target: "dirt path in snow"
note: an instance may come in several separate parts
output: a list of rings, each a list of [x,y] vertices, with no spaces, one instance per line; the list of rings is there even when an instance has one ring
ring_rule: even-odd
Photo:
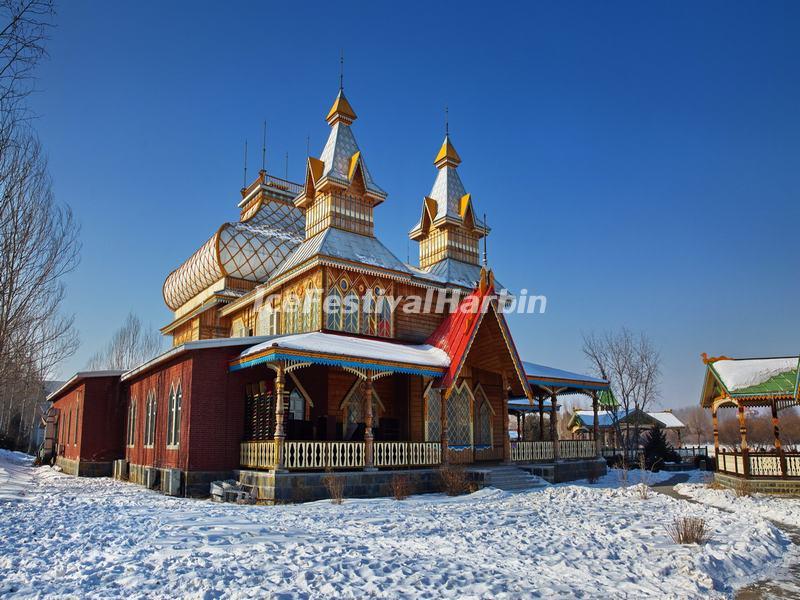
[[[753,583],[739,590],[736,595],[736,600],[765,600],[796,599],[800,598],[800,564],[794,564],[778,579],[767,579]],[[679,473],[669,479],[650,487],[657,492],[678,499],[697,504],[702,504],[675,491],[674,486],[680,483],[685,483],[689,478],[689,474]],[[784,531],[791,539],[794,544],[800,546],[800,529],[770,520],[774,525]]]

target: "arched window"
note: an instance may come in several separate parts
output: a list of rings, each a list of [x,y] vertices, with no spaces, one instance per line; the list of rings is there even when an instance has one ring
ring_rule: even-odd
[[[135,445],[136,419],[136,400],[133,396],[130,400],[128,415],[127,438],[127,446],[131,447]]]
[[[167,447],[177,447],[180,442],[181,419],[182,403],[182,390],[181,383],[171,385],[169,400],[168,417]]]
[[[339,284],[331,289],[326,299],[326,303],[325,307],[326,311],[326,328],[332,330],[342,330],[342,293]]]
[[[319,304],[318,299],[319,295],[317,290],[310,288],[306,290],[303,301],[303,331],[307,332],[319,329]]]
[[[488,403],[484,401],[482,401],[477,412],[476,427],[476,443],[479,445],[485,445],[492,446],[491,412]]]
[[[439,442],[441,439],[441,394],[439,388],[433,388],[431,383],[425,394],[425,440],[429,442]]]
[[[289,418],[295,420],[305,420],[306,410],[306,404],[305,399],[301,392],[296,388],[291,391],[289,398]]]
[[[475,444],[480,445],[489,446],[493,446],[493,437],[492,420],[494,413],[488,398],[480,383],[475,387],[474,398],[476,408],[475,413],[475,426],[474,428]]]
[[[145,411],[146,411],[145,418],[146,418],[144,436],[144,447],[152,447],[154,443],[156,423],[156,414],[157,404],[155,394],[153,390],[148,393]]]
[[[360,306],[359,297],[352,288],[344,298],[343,315],[343,330],[352,333],[359,333],[359,310]]]
[[[462,382],[460,386],[456,387],[446,401],[448,421],[448,442],[450,446],[470,446],[473,444],[472,427],[472,409],[473,399],[472,394],[466,382]]]
[[[375,309],[376,305],[373,294],[371,290],[367,290],[361,300],[361,334],[376,336],[377,330],[376,316]]]

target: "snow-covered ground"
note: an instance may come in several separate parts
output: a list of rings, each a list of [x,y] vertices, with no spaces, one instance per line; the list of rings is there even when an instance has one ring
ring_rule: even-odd
[[[678,493],[708,505],[723,509],[750,515],[754,518],[765,518],[800,529],[800,498],[775,496],[760,494],[755,494],[737,497],[733,490],[725,489],[711,489],[706,485],[694,483],[678,484],[675,489]]]
[[[27,489],[24,500],[0,501],[0,597],[233,597],[326,598],[405,597],[514,598],[536,596],[700,598],[730,596],[734,588],[783,567],[798,554],[786,535],[764,520],[748,515],[731,514],[659,495],[642,500],[634,488],[618,488],[610,476],[594,485],[557,485],[515,495],[489,488],[464,497],[419,496],[400,502],[393,499],[347,500],[340,507],[327,502],[279,507],[220,505],[206,501],[172,498],[132,485],[105,479],[78,479],[44,468],[20,467],[17,458],[0,453],[3,472],[12,474],[3,482]],[[679,515],[705,516],[713,532],[712,540],[702,547],[674,545],[663,527]]]

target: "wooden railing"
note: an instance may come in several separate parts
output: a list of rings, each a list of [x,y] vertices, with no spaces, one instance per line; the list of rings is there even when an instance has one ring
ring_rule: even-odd
[[[365,446],[364,442],[307,441],[285,441],[284,446],[284,457],[285,468],[289,470],[334,469],[345,469],[362,468],[364,464],[364,458]]]
[[[511,460],[515,462],[527,462],[553,460],[553,443],[549,441],[518,441],[511,443]]]
[[[591,458],[595,456],[596,454],[595,442],[590,440],[560,440],[560,455],[562,459]]]
[[[720,449],[716,456],[716,467],[718,472],[744,477],[773,478],[779,478],[800,477],[800,452],[774,451],[753,451],[736,449],[732,450]]]
[[[257,441],[245,442],[240,445],[240,462],[241,466],[251,468],[270,469],[275,467],[277,460],[277,456],[276,445],[274,441]]]
[[[504,456],[504,448],[501,446],[485,446],[474,446],[474,461],[496,461],[503,460]]]
[[[437,442],[375,442],[373,447],[374,461],[374,467],[400,467],[437,465],[441,463],[441,444]]]
[[[681,458],[692,458],[697,456],[706,457],[708,456],[708,448],[705,446],[682,446],[675,449],[675,450]]]

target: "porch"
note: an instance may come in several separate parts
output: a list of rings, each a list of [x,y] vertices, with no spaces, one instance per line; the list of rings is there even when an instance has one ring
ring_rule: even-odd
[[[283,469],[290,471],[358,470],[367,467],[366,442],[312,441],[299,441],[285,440],[283,444],[284,458]],[[440,442],[373,442],[372,467],[384,469],[439,467],[442,463],[442,447]],[[240,450],[240,463],[243,468],[262,470],[278,470],[279,440],[241,442]],[[554,459],[554,443],[550,441],[512,441],[510,445],[510,463],[552,463]],[[505,458],[499,450],[488,446],[469,448],[449,448],[447,463],[465,465],[483,461],[490,462],[500,462]],[[564,460],[597,458],[595,443],[590,440],[558,440],[560,458]]]

